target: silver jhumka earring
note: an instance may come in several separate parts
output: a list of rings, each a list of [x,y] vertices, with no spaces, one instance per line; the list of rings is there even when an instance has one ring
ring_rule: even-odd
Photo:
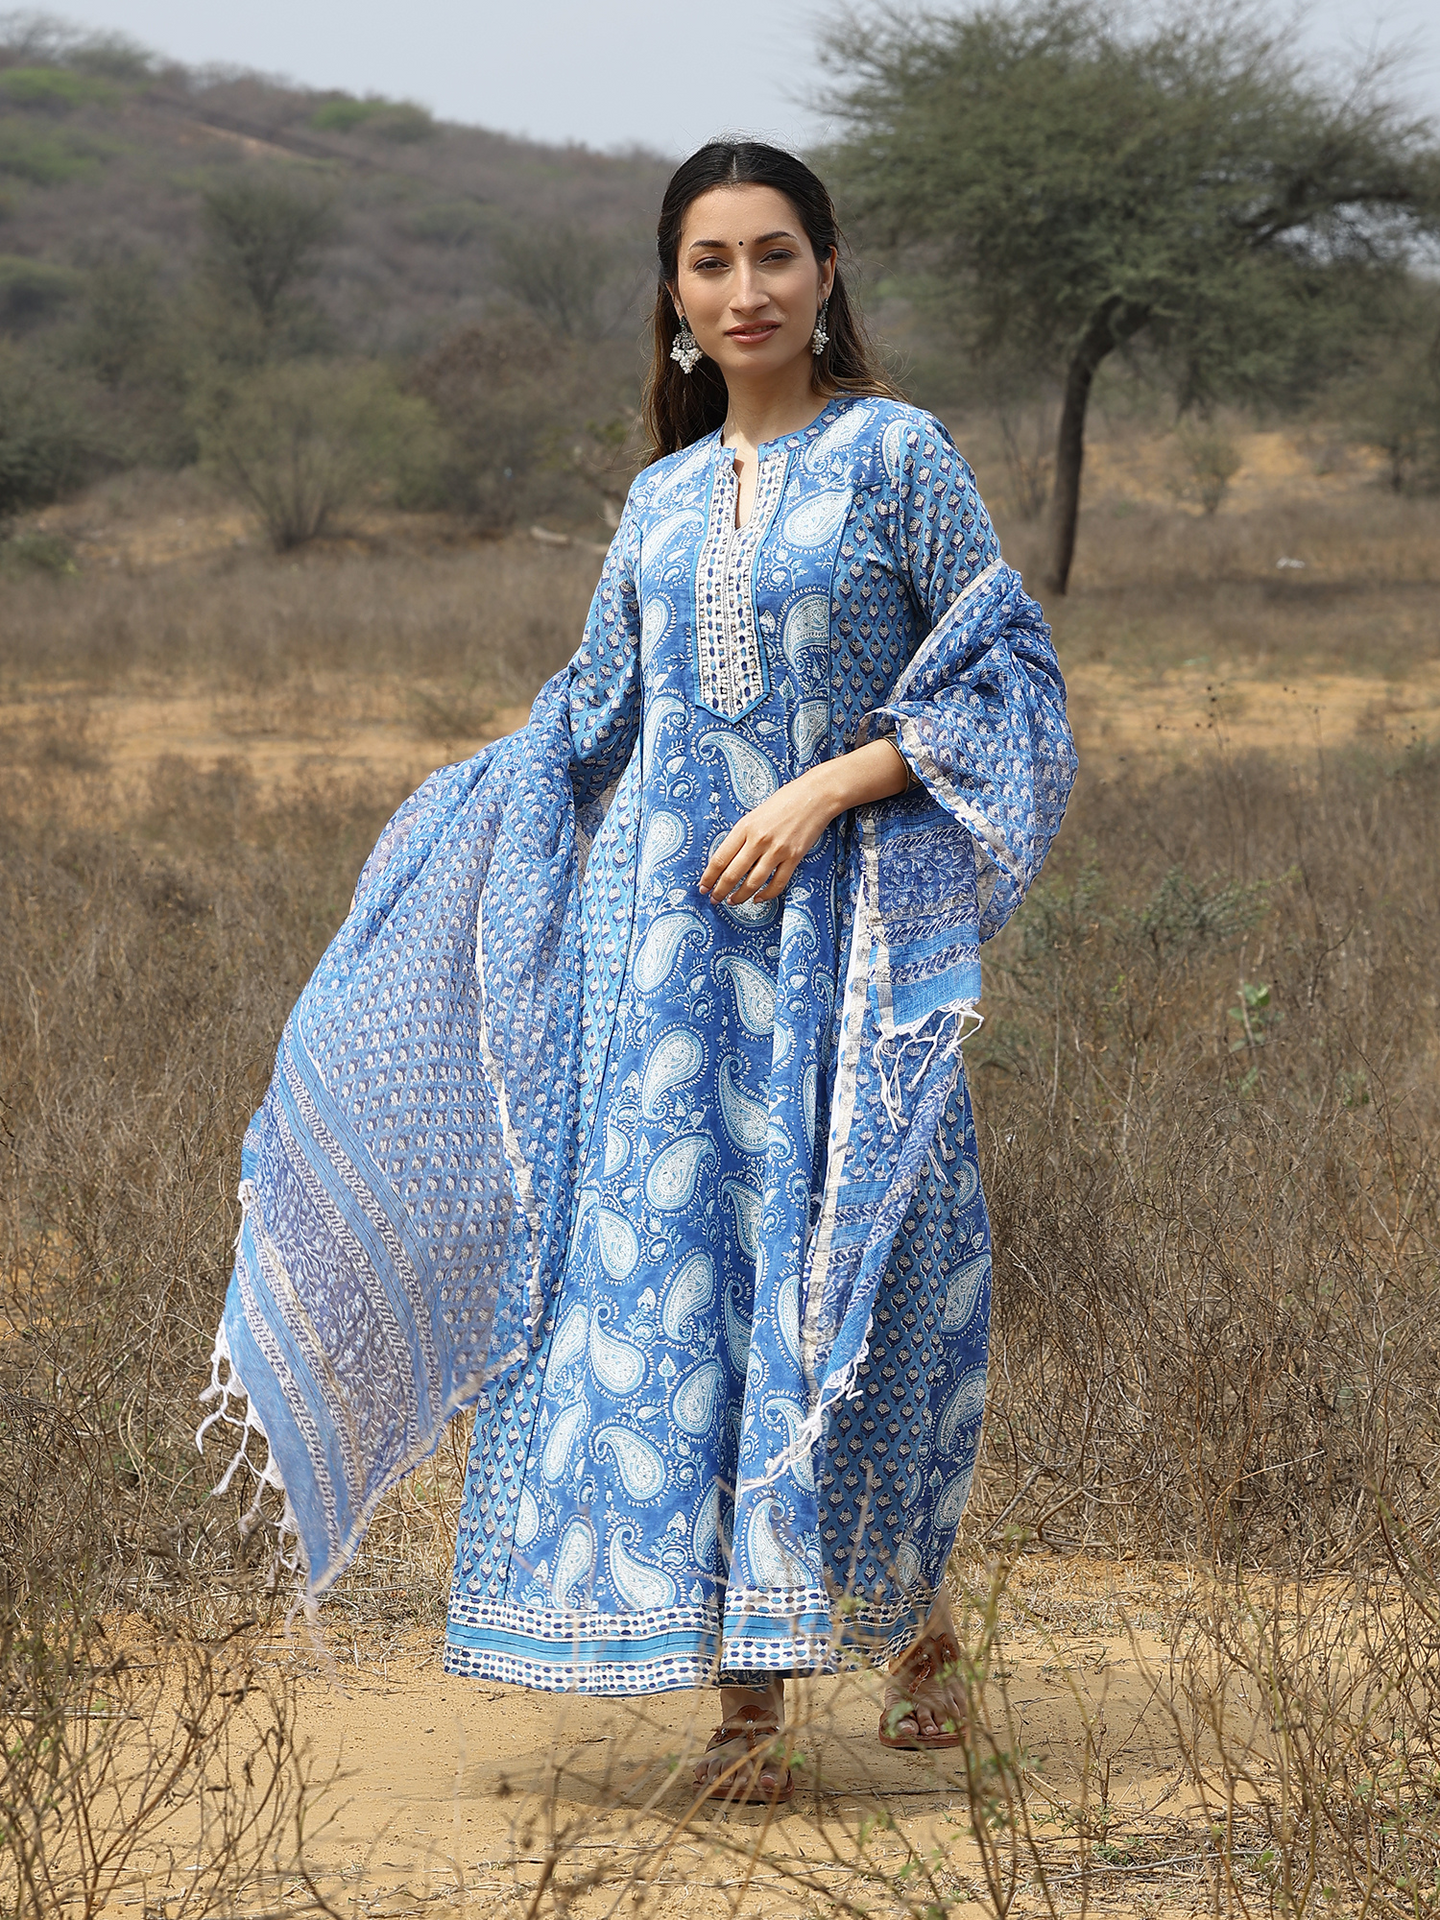
[[[684,374],[689,375],[702,356],[687,317],[681,315],[679,330],[672,344],[670,356],[680,367]]]
[[[828,300],[828,295],[821,305],[812,336],[812,353],[817,356],[821,354],[828,342],[829,337],[825,323]]]

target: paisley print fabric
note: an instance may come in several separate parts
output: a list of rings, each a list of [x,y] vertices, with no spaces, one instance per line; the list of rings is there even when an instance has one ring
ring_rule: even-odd
[[[734,467],[715,435],[648,469],[633,485],[575,660],[542,693],[523,733],[430,780],[392,822],[361,878],[353,911],[288,1023],[275,1083],[247,1138],[245,1223],[217,1356],[217,1413],[264,1430],[315,1593],[342,1568],[383,1490],[422,1455],[454,1405],[477,1403],[447,1628],[447,1671],[618,1694],[832,1666],[852,1647],[880,1655],[906,1643],[935,1590],[968,1494],[984,1404],[991,1250],[958,1042],[979,991],[979,946],[1023,897],[1059,824],[1074,769],[1061,680],[1043,621],[1001,556],[969,470],[934,418],[886,399],[840,397],[807,429],[761,448],[754,509],[738,528]],[[740,816],[811,765],[888,732],[920,779],[909,793],[835,822],[775,903],[713,904],[696,891],[710,851]]]

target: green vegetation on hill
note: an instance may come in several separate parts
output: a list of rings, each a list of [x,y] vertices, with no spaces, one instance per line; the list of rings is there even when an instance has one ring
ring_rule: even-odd
[[[204,75],[165,65],[125,42],[71,35],[55,25],[13,15],[0,42],[0,325],[8,390],[33,396],[0,415],[0,517],[37,505],[99,471],[207,459],[235,478],[221,445],[255,446],[290,363],[316,363],[290,385],[325,398],[326,437],[345,498],[390,496],[457,510],[492,528],[547,514],[602,530],[611,492],[628,478],[613,456],[634,419],[642,368],[638,349],[654,208],[670,167],[656,155],[609,157],[439,123],[415,103],[288,88],[248,74]],[[476,422],[515,411],[515,395],[478,393],[475,329],[512,336],[514,354],[549,371],[524,383],[525,422],[510,420],[503,446]],[[403,470],[380,472],[373,416],[381,392],[406,409]],[[453,421],[437,413],[435,365],[451,366],[457,340],[469,383]],[[299,498],[265,518],[283,544],[316,514]],[[340,452],[334,437],[348,419],[364,443]],[[491,355],[483,378],[504,379],[503,355]],[[439,382],[453,399],[453,371]]]

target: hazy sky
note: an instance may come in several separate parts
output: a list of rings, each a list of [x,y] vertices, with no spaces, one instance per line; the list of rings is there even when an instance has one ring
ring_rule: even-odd
[[[442,117],[555,141],[578,141],[601,149],[638,143],[677,156],[717,131],[744,131],[803,145],[825,131],[801,101],[821,80],[815,62],[816,24],[830,9],[814,0],[734,0],[723,8],[697,0],[389,0],[249,0],[229,6],[196,6],[193,0],[62,0],[63,13],[78,24],[118,30],[187,64],[235,63],[322,87],[414,98]],[[1342,59],[1374,38],[1414,44],[1404,70],[1416,106],[1440,117],[1440,13],[1435,0],[1314,0],[1304,34],[1318,49]]]

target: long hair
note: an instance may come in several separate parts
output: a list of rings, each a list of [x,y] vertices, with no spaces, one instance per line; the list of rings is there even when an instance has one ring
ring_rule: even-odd
[[[814,360],[813,389],[820,396],[848,393],[904,398],[880,368],[876,351],[847,292],[838,259],[843,240],[830,194],[815,173],[798,158],[768,144],[746,141],[713,141],[696,151],[675,171],[664,193],[657,230],[658,282],[653,315],[653,353],[642,405],[642,418],[650,443],[651,462],[673,453],[723,424],[729,402],[724,378],[715,362],[703,355],[688,376],[670,356],[680,325],[669,289],[677,280],[679,247],[685,215],[696,198],[718,186],[757,185],[774,188],[789,200],[819,261],[836,249],[836,268],[826,315],[827,344]]]

